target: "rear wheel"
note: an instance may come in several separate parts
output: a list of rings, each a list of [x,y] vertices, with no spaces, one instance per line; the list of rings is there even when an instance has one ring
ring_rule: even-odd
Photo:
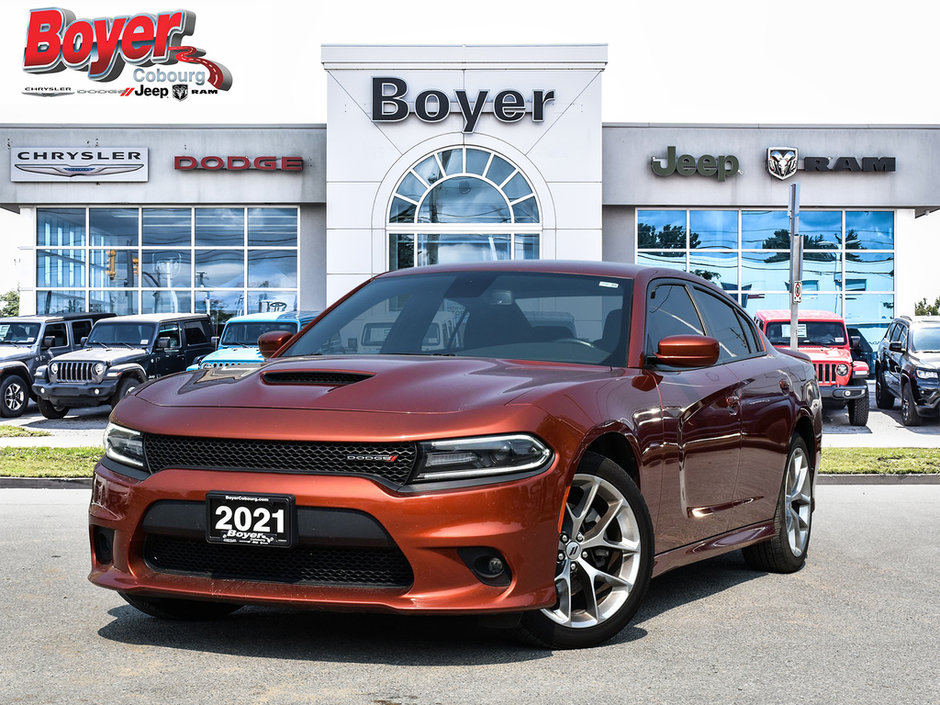
[[[0,416],[9,418],[21,416],[24,412],[29,400],[27,383],[22,377],[16,374],[8,374],[0,383]]]
[[[555,582],[558,598],[552,607],[524,613],[519,631],[528,639],[548,648],[584,648],[605,642],[621,631],[636,612],[650,581],[653,551],[653,532],[648,510],[638,488],[621,467],[605,457],[589,453],[582,460],[569,492],[557,557]]]
[[[848,402],[848,414],[850,424],[854,426],[863,426],[867,424],[870,410],[870,401],[866,390],[865,394],[861,398],[854,400]]]
[[[775,534],[770,540],[744,548],[743,555],[748,565],[753,569],[779,573],[792,573],[803,567],[810,539],[813,504],[813,474],[812,463],[805,443],[801,437],[795,436],[791,442],[774,520]]]
[[[216,619],[227,615],[239,609],[243,605],[220,602],[213,602],[172,598],[144,597],[123,592],[119,592],[122,598],[131,605],[144,613],[158,618],[185,621],[196,621]]]
[[[875,396],[876,404],[879,409],[888,410],[893,408],[894,404],[894,397],[890,392],[885,384],[883,372],[877,370],[875,377]]]
[[[70,411],[69,407],[57,406],[47,400],[37,399],[37,405],[41,414],[48,419],[61,419]]]
[[[920,426],[922,419],[917,410],[910,384],[906,384],[902,382],[901,393],[901,411],[902,423],[906,426]]]

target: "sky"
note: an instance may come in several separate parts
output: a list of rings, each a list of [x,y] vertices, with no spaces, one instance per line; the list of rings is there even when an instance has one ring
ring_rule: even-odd
[[[403,0],[286,1],[180,0],[170,4],[153,0],[63,0],[59,3],[0,0],[0,123],[29,124],[70,123],[230,123],[310,124],[326,122],[326,76],[319,59],[322,44],[608,44],[608,63],[603,79],[602,120],[606,122],[781,124],[940,124],[940,95],[934,83],[940,4],[907,0],[892,1],[792,0],[607,2],[474,0],[456,3]],[[23,72],[23,57],[30,9],[60,7],[88,19],[187,9],[197,15],[193,34],[183,41],[205,50],[205,58],[222,63],[232,74],[231,90],[183,101],[82,94],[46,98],[22,94],[26,87],[68,87],[72,90],[137,87],[128,65],[113,83],[93,82],[76,70],[40,75]]]

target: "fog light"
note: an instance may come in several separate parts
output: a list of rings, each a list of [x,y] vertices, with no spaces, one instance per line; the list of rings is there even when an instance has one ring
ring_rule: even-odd
[[[491,576],[495,577],[502,573],[504,569],[504,562],[498,557],[493,556],[488,560],[486,573]]]
[[[96,561],[101,564],[111,564],[113,561],[113,548],[114,530],[102,527],[95,526],[93,529],[93,542]]]
[[[458,548],[458,553],[468,567],[472,571],[476,578],[485,584],[493,586],[507,586],[511,581],[511,574],[505,560],[499,552],[491,548],[479,547]]]

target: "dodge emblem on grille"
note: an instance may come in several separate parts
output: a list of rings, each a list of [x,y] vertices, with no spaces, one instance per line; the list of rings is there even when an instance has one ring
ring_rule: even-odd
[[[396,461],[399,455],[395,454],[389,455],[387,454],[350,454],[346,456],[346,461],[361,462],[384,462],[391,463]]]

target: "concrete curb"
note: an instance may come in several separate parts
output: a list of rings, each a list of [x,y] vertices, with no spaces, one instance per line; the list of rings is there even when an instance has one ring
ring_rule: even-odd
[[[817,479],[817,484],[834,485],[929,485],[940,484],[940,474],[875,475],[871,474],[843,475],[839,474],[820,474]],[[92,484],[91,478],[40,478],[0,477],[0,489],[90,489]]]

